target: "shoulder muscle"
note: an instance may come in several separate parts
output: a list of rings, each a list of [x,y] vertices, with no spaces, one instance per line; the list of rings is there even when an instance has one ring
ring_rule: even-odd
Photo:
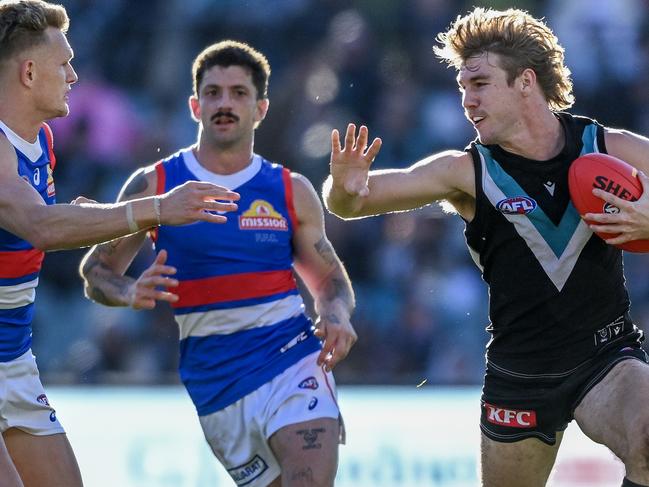
[[[118,201],[122,201],[156,195],[157,174],[153,165],[137,169],[128,179],[121,190]]]
[[[605,140],[607,152],[611,155],[621,159],[647,174],[649,174],[649,157],[646,156],[649,154],[649,139],[638,134],[625,130],[605,128]]]

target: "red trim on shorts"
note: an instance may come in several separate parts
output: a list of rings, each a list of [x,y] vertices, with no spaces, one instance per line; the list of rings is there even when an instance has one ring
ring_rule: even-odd
[[[323,371],[325,382],[326,385],[332,398],[332,399],[338,408],[340,410],[335,393],[334,394],[333,389],[330,384],[328,380],[328,374],[324,369],[324,364],[323,367]]]

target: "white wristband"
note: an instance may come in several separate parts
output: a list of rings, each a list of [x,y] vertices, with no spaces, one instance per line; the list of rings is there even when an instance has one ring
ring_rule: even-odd
[[[126,205],[126,216],[129,229],[131,233],[135,233],[139,231],[139,228],[135,220],[133,215],[133,211],[132,202],[128,201]]]
[[[156,197],[155,196],[153,200],[154,206],[154,210],[156,218],[157,223],[158,227],[161,223],[161,217],[160,202],[160,198]]]

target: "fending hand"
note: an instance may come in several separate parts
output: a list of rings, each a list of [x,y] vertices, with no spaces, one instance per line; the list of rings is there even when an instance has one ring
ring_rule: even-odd
[[[331,140],[332,144],[330,163],[330,169],[334,185],[343,188],[350,195],[363,197],[369,195],[368,178],[368,172],[381,147],[382,143],[381,138],[375,138],[368,148],[369,135],[367,126],[362,125],[356,137],[356,124],[349,123],[347,129],[343,148],[341,144],[340,135],[337,129],[332,130]]]

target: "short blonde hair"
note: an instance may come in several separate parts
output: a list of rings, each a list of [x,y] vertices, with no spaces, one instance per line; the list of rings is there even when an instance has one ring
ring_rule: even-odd
[[[0,1],[0,62],[3,62],[22,52],[46,41],[45,31],[49,27],[54,27],[66,33],[69,25],[69,18],[64,7],[39,0],[21,0],[17,1]]]
[[[553,110],[565,110],[574,104],[573,86],[569,70],[564,63],[564,50],[551,30],[543,21],[533,17],[523,10],[513,9],[502,11],[477,7],[465,16],[457,18],[446,32],[439,34],[436,39],[442,46],[434,46],[434,53],[449,65],[459,69],[468,59],[487,53],[499,54],[501,61],[501,68],[506,70],[509,84],[527,68],[532,69],[536,74],[539,85],[546,98],[549,108]]]

